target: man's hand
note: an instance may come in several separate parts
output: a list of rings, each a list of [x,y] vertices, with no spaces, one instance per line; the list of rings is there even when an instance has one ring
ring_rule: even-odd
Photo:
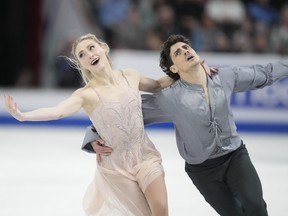
[[[102,159],[101,160],[101,156],[108,156],[112,153],[113,149],[110,147],[105,145],[105,144],[104,140],[100,139],[98,140],[93,141],[92,140],[91,145],[93,149],[97,154],[97,159],[98,163],[100,163]]]

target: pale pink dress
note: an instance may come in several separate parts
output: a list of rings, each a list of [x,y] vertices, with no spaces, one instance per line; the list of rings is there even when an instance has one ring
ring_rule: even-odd
[[[147,216],[151,215],[150,209],[143,193],[149,184],[159,176],[164,174],[161,157],[154,145],[149,139],[144,130],[141,106],[141,99],[139,91],[130,87],[129,83],[123,73],[127,83],[127,91],[121,97],[119,101],[107,101],[95,90],[99,98],[99,102],[95,110],[91,113],[90,118],[98,133],[105,141],[107,145],[112,147],[114,152],[109,156],[102,156],[102,162],[98,164],[94,179],[88,188],[84,197],[83,203],[84,209],[87,215],[92,216],[100,215],[107,216]]]

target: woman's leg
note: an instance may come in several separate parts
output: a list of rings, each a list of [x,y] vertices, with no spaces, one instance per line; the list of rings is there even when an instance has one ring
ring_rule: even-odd
[[[150,207],[152,214],[152,216],[168,216],[168,203],[166,186],[165,182],[164,177],[162,174],[161,176],[157,177],[153,182],[149,184],[144,193],[145,196]]]

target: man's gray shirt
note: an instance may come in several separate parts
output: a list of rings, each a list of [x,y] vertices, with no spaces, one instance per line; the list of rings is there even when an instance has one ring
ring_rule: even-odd
[[[210,103],[206,100],[203,87],[200,85],[187,83],[183,80],[178,80],[170,86],[157,93],[152,95],[148,94],[142,95],[142,108],[145,125],[158,122],[166,122],[173,121],[176,132],[176,140],[179,152],[185,161],[190,164],[199,164],[206,160],[221,156],[237,149],[241,144],[241,139],[237,133],[235,122],[230,106],[231,95],[234,93],[263,88],[280,79],[288,76],[288,61],[283,61],[262,65],[254,65],[250,67],[230,66],[231,67],[220,68],[218,73],[213,74],[211,77],[207,77]],[[93,140],[97,139],[97,135],[88,129],[84,139],[82,149],[88,151],[93,151],[89,143]]]

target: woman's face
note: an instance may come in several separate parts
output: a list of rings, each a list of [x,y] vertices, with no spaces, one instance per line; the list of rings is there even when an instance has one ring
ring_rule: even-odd
[[[77,45],[75,50],[75,54],[82,68],[86,69],[92,72],[101,70],[106,65],[107,59],[105,52],[105,49],[101,46],[95,41],[91,39],[87,39],[82,41]]]

